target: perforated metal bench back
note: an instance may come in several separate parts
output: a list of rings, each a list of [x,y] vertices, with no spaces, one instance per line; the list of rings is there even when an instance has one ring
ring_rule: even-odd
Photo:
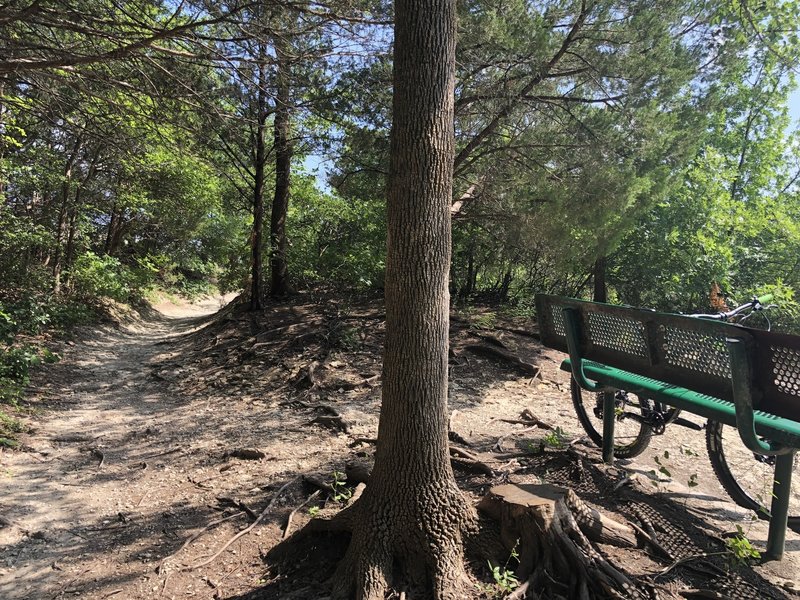
[[[754,374],[754,404],[757,409],[800,421],[800,337],[777,334],[737,326],[726,323],[652,311],[583,301],[550,295],[536,295],[537,315],[542,342],[546,345],[567,352],[566,331],[562,311],[566,306],[576,309],[580,317],[580,336],[581,356],[671,384],[732,401],[732,392],[729,351],[726,341],[727,337],[743,339],[753,354]]]
[[[763,398],[761,406],[770,413],[800,421],[800,336],[776,333],[752,329],[748,329],[755,341],[755,373],[756,385],[762,390]]]

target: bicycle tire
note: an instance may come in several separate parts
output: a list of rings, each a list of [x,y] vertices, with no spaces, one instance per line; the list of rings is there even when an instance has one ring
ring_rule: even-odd
[[[706,426],[706,446],[712,468],[718,480],[726,492],[735,503],[744,508],[753,511],[760,519],[769,520],[774,476],[774,458],[756,455],[744,446],[736,429],[718,422],[709,420]],[[800,501],[792,498],[789,507],[789,519],[792,526],[800,525]],[[795,459],[793,478],[799,473],[800,463]]]
[[[652,429],[647,425],[634,419],[624,419],[626,426],[624,433],[615,431],[614,457],[623,459],[632,458],[641,454],[648,447],[652,434]],[[581,425],[589,437],[597,446],[602,447],[602,418],[596,417],[592,405],[587,412],[587,407],[584,403],[582,390],[572,378],[571,383],[571,395],[576,414]],[[639,411],[643,409],[650,410],[652,405],[649,399],[636,396],[639,400]],[[622,419],[618,419],[615,425],[615,430],[619,429]],[[594,394],[592,400],[595,401]]]

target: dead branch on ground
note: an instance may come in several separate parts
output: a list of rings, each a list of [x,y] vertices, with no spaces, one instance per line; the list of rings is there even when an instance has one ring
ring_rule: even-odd
[[[217,552],[207,559],[197,564],[186,566],[181,570],[188,571],[197,569],[207,565],[214,561],[219,556],[233,543],[240,538],[252,531],[270,511],[277,500],[288,487],[298,480],[294,478],[282,486],[252,524],[229,539]]]

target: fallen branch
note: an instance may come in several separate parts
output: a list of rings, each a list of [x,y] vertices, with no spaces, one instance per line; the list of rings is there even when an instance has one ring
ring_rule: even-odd
[[[226,454],[227,456],[243,460],[260,460],[266,458],[266,453],[256,448],[237,448]]]
[[[149,488],[136,504],[136,508],[139,508],[147,497],[148,497],[151,492],[153,488],[151,488],[153,487]]]
[[[508,363],[513,367],[525,374],[535,378],[539,373],[540,369],[534,365],[525,361],[508,351],[498,347],[490,345],[478,344],[467,344],[465,349],[479,355],[502,360]]]
[[[214,561],[220,555],[233,543],[240,538],[252,531],[270,511],[277,500],[288,487],[297,481],[297,479],[292,479],[281,487],[272,499],[259,515],[257,519],[249,526],[232,537],[213,555],[204,561],[196,564],[185,567],[181,570],[186,571],[193,570],[207,565]]]
[[[294,509],[289,515],[287,521],[284,531],[282,535],[282,539],[284,540],[288,537],[293,517],[294,517],[297,512],[316,498],[320,495],[320,490],[316,490],[301,504]]]
[[[502,443],[508,438],[514,436],[519,435],[530,432],[539,428],[535,424],[534,426],[528,427],[521,430],[515,431],[505,435],[499,437],[497,441],[492,448],[493,451],[498,452],[505,452],[504,448],[502,447]]]
[[[225,506],[231,506],[245,512],[250,518],[254,520],[258,518],[258,514],[249,507],[246,503],[241,500],[237,498],[233,498],[229,497],[221,496],[217,497],[217,501],[220,505]]]
[[[175,552],[163,558],[156,569],[157,574],[161,574],[167,561],[175,556],[185,549],[190,544],[201,536],[205,532],[217,525],[227,521],[241,516],[247,514],[243,511],[241,511],[215,520],[209,523],[200,530],[186,540],[182,546]]]
[[[681,558],[676,559],[668,566],[656,573],[650,575],[655,579],[663,576],[673,569],[683,564],[691,562],[697,559],[701,559],[715,556],[727,554],[727,552],[717,552],[713,553],[701,553]]]
[[[455,466],[459,466],[491,476],[495,476],[496,474],[493,468],[483,461],[476,455],[463,449],[455,447],[451,445],[449,449],[451,457],[451,463]]]

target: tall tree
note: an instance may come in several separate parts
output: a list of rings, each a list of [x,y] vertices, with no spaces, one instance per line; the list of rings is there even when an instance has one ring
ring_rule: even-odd
[[[286,52],[286,42],[279,34],[275,39],[276,66],[275,85],[276,90],[274,126],[275,172],[275,186],[271,217],[270,240],[270,270],[271,276],[270,295],[275,296],[284,296],[288,291],[288,269],[286,252],[287,247],[286,224],[290,192],[292,147],[290,136],[290,109],[289,68],[290,64]]]
[[[394,90],[389,193],[386,294],[386,342],[384,358],[383,394],[376,459],[369,485],[355,508],[359,511],[348,552],[340,568],[336,598],[381,599],[399,563],[414,594],[438,598],[464,598],[462,536],[477,518],[455,483],[448,452],[447,401],[449,303],[448,281],[451,236],[450,211],[454,149],[453,102],[455,74],[456,0],[399,0],[395,6]]]

